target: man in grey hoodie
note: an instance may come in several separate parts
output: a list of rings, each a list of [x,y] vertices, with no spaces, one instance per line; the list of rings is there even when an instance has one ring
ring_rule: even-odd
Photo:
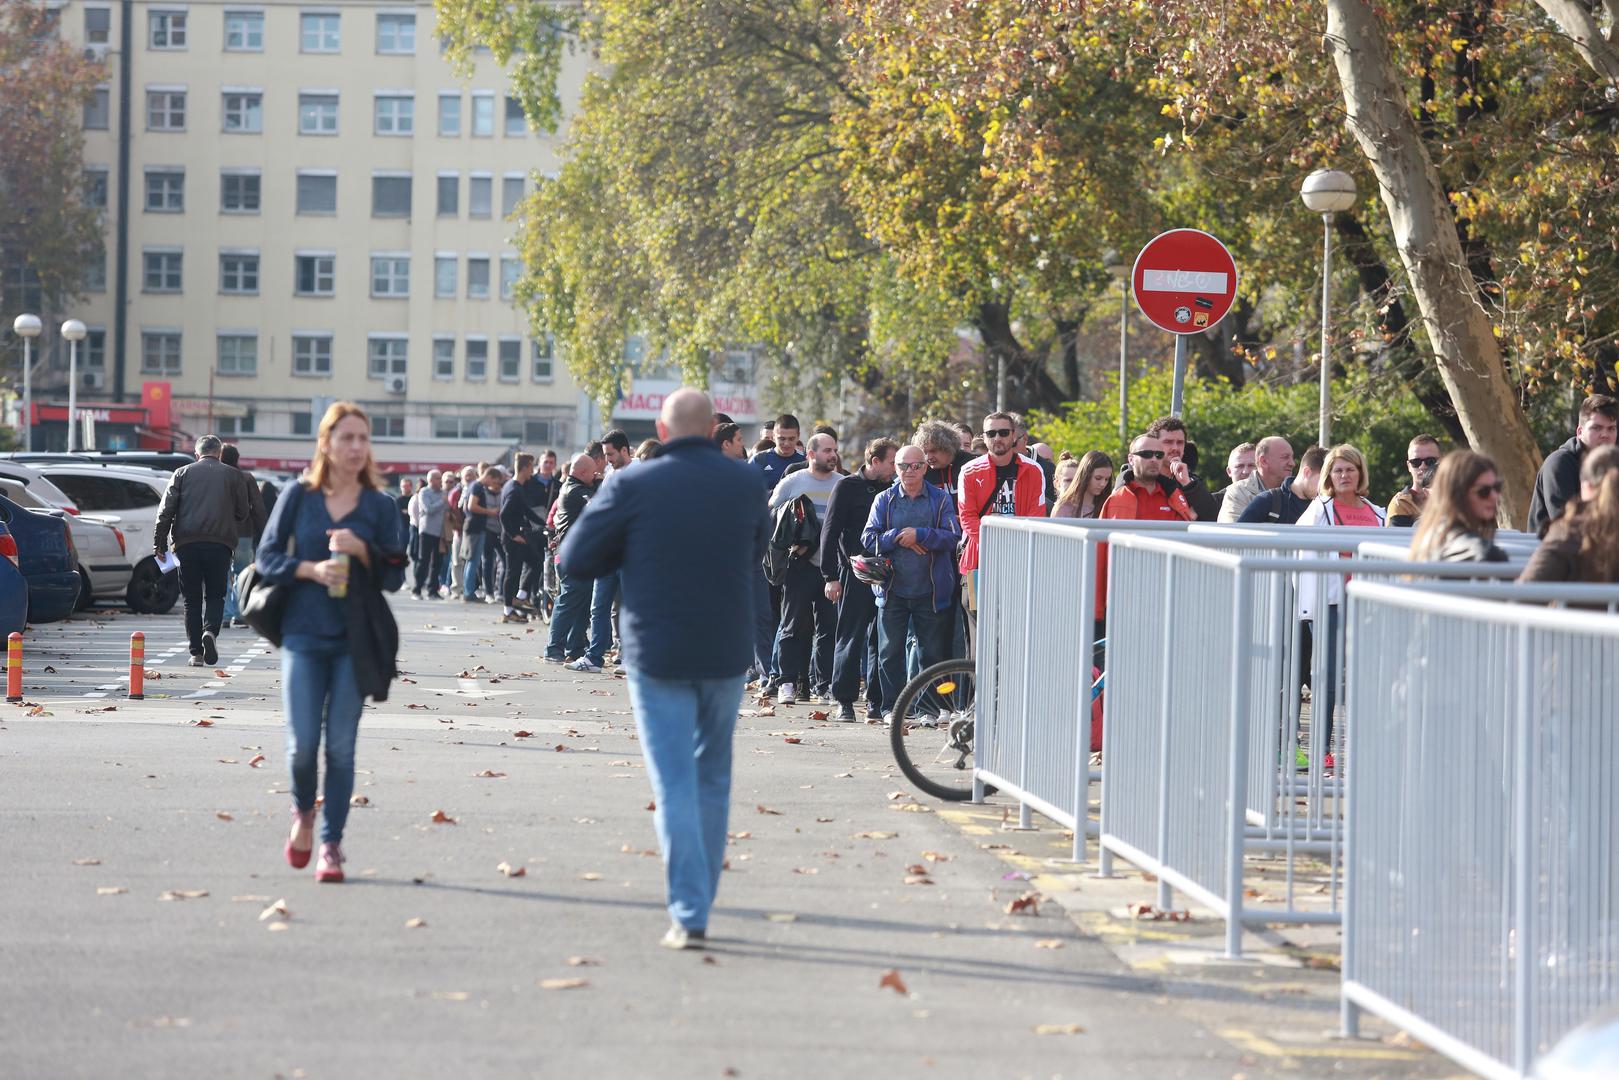
[[[221,625],[233,551],[250,517],[249,499],[239,472],[221,461],[223,442],[217,435],[205,435],[196,440],[196,462],[176,470],[165,493],[154,531],[154,554],[161,562],[172,540],[180,565],[179,569],[192,667],[212,666],[219,661],[216,640]]]
[[[429,599],[440,599],[439,584],[446,556],[443,540],[448,497],[443,489],[441,470],[433,469],[426,474],[426,484],[415,494],[420,522],[413,594],[417,599],[422,597],[424,588]]]

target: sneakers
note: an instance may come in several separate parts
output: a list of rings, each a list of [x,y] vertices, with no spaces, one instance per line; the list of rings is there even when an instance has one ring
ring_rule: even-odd
[[[342,869],[343,857],[338,844],[328,842],[321,845],[315,876],[316,881],[320,883],[340,883],[344,881],[344,874]]]
[[[209,666],[207,662],[201,655],[193,654],[189,660],[189,666],[194,667],[205,667]]]
[[[659,943],[663,947],[675,950],[702,949],[706,941],[706,930],[689,930],[678,925],[671,925]]]
[[[865,718],[868,723],[880,723],[883,719],[883,714],[881,709],[875,704],[869,704],[865,714]]]
[[[521,623],[525,624],[529,621],[527,616],[517,611],[514,611],[503,614],[501,621],[503,623]]]
[[[835,718],[838,722],[853,723],[857,719],[854,708],[853,703],[841,703]]]
[[[419,600],[423,598],[422,590],[414,589],[411,592],[411,596],[415,599]]]
[[[202,635],[203,658],[207,666],[217,664],[219,656],[214,631],[204,631]]]
[[[587,657],[581,657],[573,662],[566,665],[569,670],[591,673],[599,673],[602,669],[600,665],[594,663]]]
[[[546,655],[541,658],[546,663],[562,665],[567,664],[566,657]]]
[[[307,866],[312,854],[315,811],[299,812],[295,806],[292,811],[293,826],[284,849],[284,855],[288,865],[296,869],[301,869]],[[298,846],[300,840],[303,846]]]
[[[1332,753],[1328,752],[1325,757],[1323,764],[1325,770],[1330,771],[1335,770],[1335,761]]]
[[[780,687],[777,700],[779,705],[787,706],[796,704],[795,684],[791,682],[783,682]]]

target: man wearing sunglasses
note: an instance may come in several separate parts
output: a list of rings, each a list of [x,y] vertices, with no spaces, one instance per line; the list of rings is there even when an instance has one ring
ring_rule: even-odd
[[[1016,453],[1018,437],[1015,418],[1008,412],[995,412],[986,417],[982,431],[988,448],[986,455],[970,462],[961,471],[957,495],[960,524],[964,538],[959,565],[961,573],[967,578],[966,599],[969,613],[976,611],[976,574],[979,563],[979,540],[981,521],[991,515],[1045,517],[1046,476],[1037,465]]]
[[[1386,524],[1391,527],[1413,527],[1426,505],[1442,451],[1436,438],[1426,434],[1420,434],[1411,440],[1408,446],[1407,465],[1412,483],[1396,494],[1387,507]]]
[[[1193,521],[1196,516],[1183,488],[1165,475],[1169,464],[1163,441],[1150,431],[1135,438],[1131,445],[1128,464],[1130,470],[1124,482],[1104,503],[1099,516],[1104,519],[1164,521]],[[1104,636],[1103,621],[1105,617],[1107,574],[1107,546],[1099,547],[1095,618],[1097,622],[1097,638]]]

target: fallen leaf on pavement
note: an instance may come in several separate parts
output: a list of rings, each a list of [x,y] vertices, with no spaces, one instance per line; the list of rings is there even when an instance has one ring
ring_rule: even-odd
[[[229,822],[234,820],[234,816],[229,811],[216,811],[216,818],[223,821]]]
[[[101,860],[94,858],[79,858],[73,860],[73,865],[86,866],[97,866],[101,864]]]
[[[896,838],[899,834],[891,832],[869,831],[856,834],[855,838],[865,839],[880,840]]]
[[[599,966],[601,962],[597,959],[589,957],[579,956],[572,956],[567,958],[566,962],[568,966],[578,967],[589,966]]]
[[[129,890],[125,887],[112,886],[110,887],[103,886],[96,889],[97,895],[115,895],[126,894]]]
[[[456,819],[448,815],[441,809],[436,809],[429,820],[433,823],[448,824],[457,824]]]
[[[909,802],[891,805],[888,809],[899,811],[919,813],[932,813],[933,811],[931,807],[918,803]]]
[[[719,962],[714,956],[705,954],[702,962],[706,965],[717,966]]]
[[[425,928],[427,924],[425,919],[418,917],[408,919],[404,925],[407,928]]]
[[[931,872],[928,867],[922,864],[912,864],[905,869],[908,874],[919,875],[927,875]]]
[[[836,819],[829,817],[818,817],[815,819],[817,823],[831,823]]]
[[[1083,1034],[1086,1030],[1083,1026],[1076,1023],[1068,1024],[1055,1024],[1035,1025],[1032,1030],[1035,1034],[1040,1035]]]
[[[784,743],[796,745],[802,743],[802,739],[797,737],[788,737],[784,738]]]
[[[216,669],[214,673],[216,678],[225,679],[232,678],[231,674],[223,669]]]
[[[166,890],[158,899],[165,901],[173,901],[203,898],[209,895],[208,890]]]
[[[924,874],[907,876],[904,880],[904,884],[909,885],[932,885],[936,883],[929,877]]]
[[[776,810],[765,806],[759,803],[756,807],[756,811],[761,814],[766,815],[782,816],[782,812]]]
[[[514,866],[504,861],[497,865],[497,871],[506,877],[510,878],[526,876],[526,867],[522,866]]]
[[[911,798],[910,794],[902,790],[889,792],[887,798],[890,800],[899,800]]]
[[[262,754],[256,754],[247,763],[249,767],[258,768],[262,762],[266,760],[265,756]]]
[[[350,800],[350,806],[362,807],[370,805],[369,797],[364,795],[353,795]]]
[[[290,919],[290,911],[284,898],[277,900],[262,911],[258,918],[262,922],[274,919]]]
[[[829,712],[820,710],[810,712],[809,717],[812,721],[821,722],[825,721],[829,719]]]
[[[1041,939],[1034,942],[1034,947],[1041,949],[1058,949],[1063,948],[1065,944],[1063,940],[1059,939]]]
[[[890,988],[902,995],[909,996],[909,991],[900,974],[897,970],[889,970],[880,978],[879,989]]]
[[[152,680],[161,679],[162,675],[160,671],[150,668],[146,668],[144,671],[144,679]]]
[[[766,913],[765,918],[769,921],[780,923],[792,923],[797,921],[798,917],[795,913]]]
[[[239,762],[234,758],[219,758],[221,759],[216,759],[218,763],[231,764],[235,764]]]
[[[192,726],[196,726],[201,728],[205,728],[213,726],[213,720],[204,718],[192,721]]]
[[[814,867],[798,867],[793,870],[793,873],[800,875],[814,875],[818,873],[818,868]]]
[[[505,778],[507,774],[504,772],[486,769],[472,775],[476,778]]]
[[[520,730],[513,733],[513,738],[527,738],[532,737],[532,732],[525,730]]]
[[[653,801],[649,801],[645,808],[646,811],[656,811],[656,804],[654,799]]]
[[[56,673],[56,669],[50,665],[46,665],[43,669],[43,673],[49,673],[53,674]]]
[[[931,851],[923,851],[922,858],[928,861],[937,863],[950,861],[951,856]]]
[[[539,987],[546,990],[568,990],[582,988],[588,985],[588,980],[581,978],[551,978],[538,981]]]
[[[1018,914],[1034,916],[1039,915],[1038,906],[1041,898],[1038,893],[1027,893],[1011,901],[1002,910],[1007,914]]]
[[[581,880],[590,881],[598,881],[602,879],[602,874],[595,872],[587,872],[580,875]]]

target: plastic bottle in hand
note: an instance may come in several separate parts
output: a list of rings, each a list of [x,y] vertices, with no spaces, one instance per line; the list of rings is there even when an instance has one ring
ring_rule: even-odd
[[[328,586],[328,596],[335,598],[343,598],[347,596],[348,590],[348,578],[350,562],[350,555],[344,552],[333,551],[330,558],[342,568],[342,580]]]

